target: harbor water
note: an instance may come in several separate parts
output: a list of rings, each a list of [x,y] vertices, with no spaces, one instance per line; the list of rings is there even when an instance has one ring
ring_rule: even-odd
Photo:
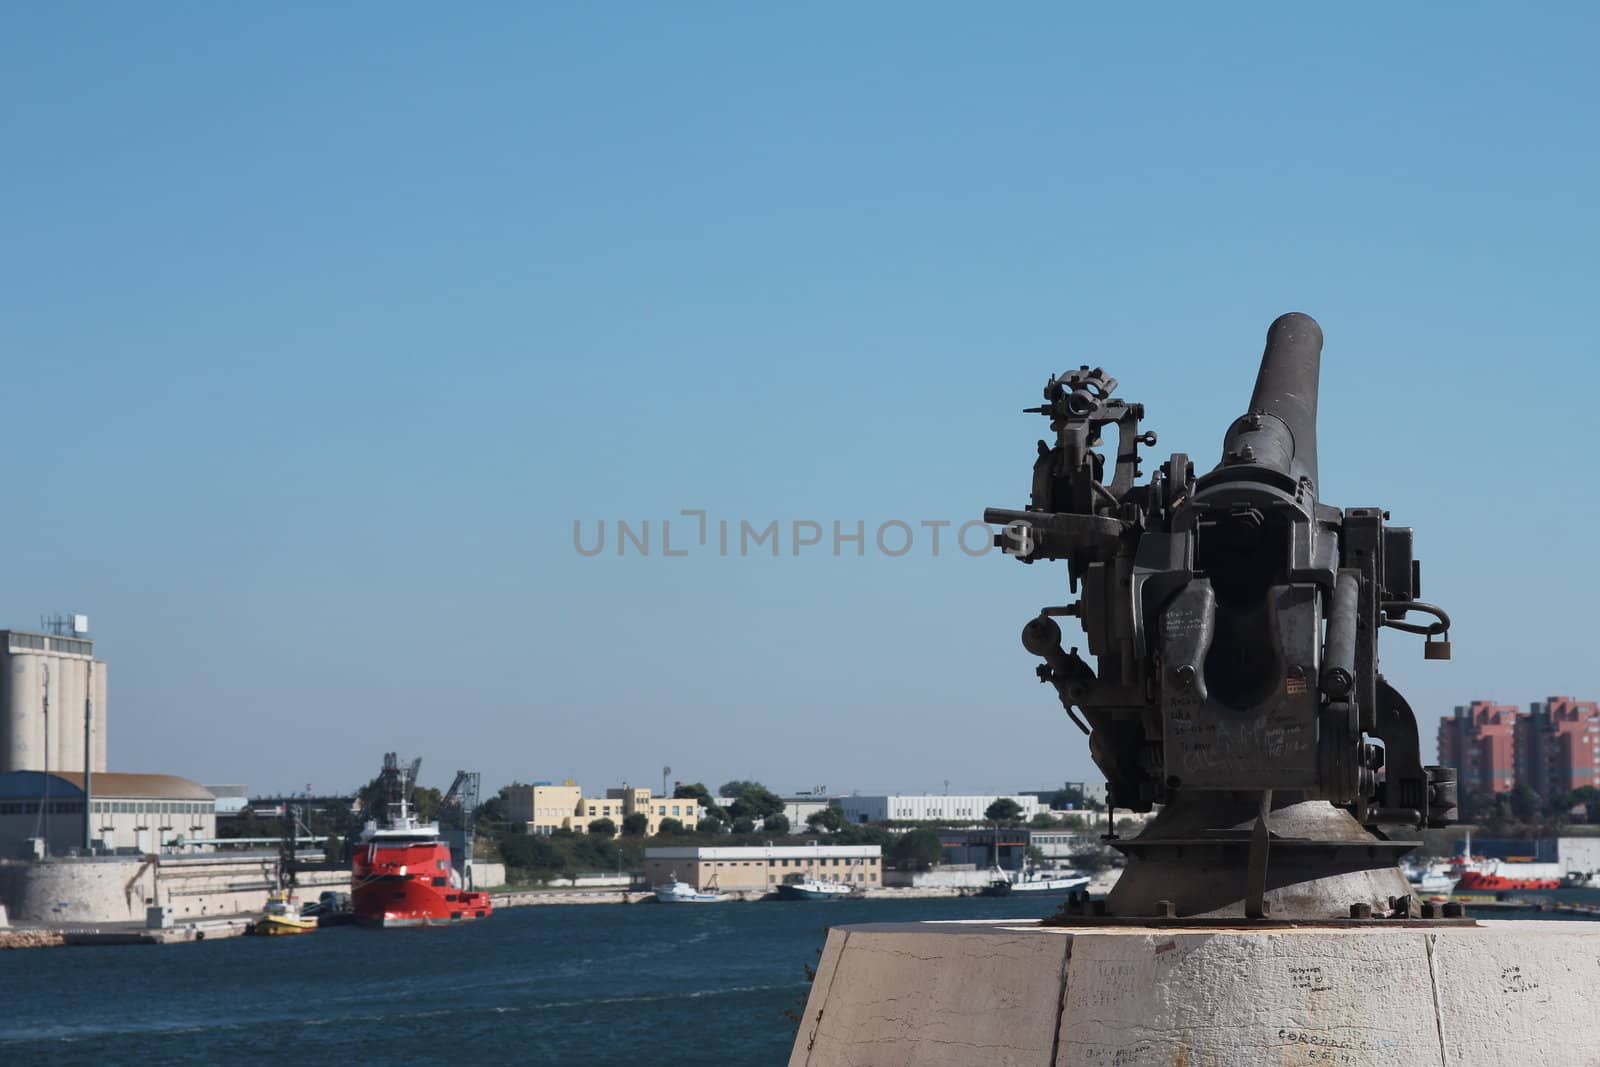
[[[586,1065],[782,1064],[796,1032],[784,1009],[798,1010],[809,989],[804,965],[815,962],[828,925],[937,919],[1034,918],[1052,910],[1056,902],[1015,897],[743,904],[546,906],[505,909],[486,922],[450,929],[376,930],[336,926],[302,937],[237,939],[176,946],[55,948],[0,952],[0,982],[7,1010],[0,1031],[0,1062],[68,1064],[199,1064],[261,1062],[346,1065],[394,1058],[495,1063]],[[1548,893],[1565,900],[1600,901],[1600,891]]]

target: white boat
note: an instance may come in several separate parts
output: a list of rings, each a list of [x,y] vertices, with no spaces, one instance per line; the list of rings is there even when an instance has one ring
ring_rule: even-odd
[[[1019,893],[1045,892],[1062,893],[1084,889],[1092,879],[1073,870],[1046,871],[1035,868],[1025,869],[1014,877],[997,868],[995,872],[996,877],[984,891],[986,895],[1003,896]]]
[[[784,899],[813,900],[835,900],[847,898],[853,895],[854,891],[850,885],[811,878],[804,878],[796,881],[780,884],[778,890],[780,897]]]
[[[653,890],[658,901],[664,903],[713,903],[724,902],[730,899],[729,895],[716,890],[715,877],[705,890],[698,889],[693,885],[677,880],[674,874],[669,876],[673,879],[666,884],[655,886]]]
[[[1089,876],[1081,875],[1074,871],[1054,872],[1031,870],[1010,884],[1010,892],[1064,892],[1083,888],[1087,886],[1091,880]]]
[[[1421,893],[1434,894],[1448,894],[1456,885],[1458,878],[1448,863],[1435,863],[1425,867],[1413,866],[1403,869],[1412,888]]]

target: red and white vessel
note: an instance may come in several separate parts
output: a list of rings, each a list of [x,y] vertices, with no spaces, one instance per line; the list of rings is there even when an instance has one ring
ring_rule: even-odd
[[[390,790],[387,818],[368,822],[357,840],[352,862],[351,904],[356,922],[366,925],[385,927],[446,925],[486,918],[493,911],[489,894],[463,888],[462,878],[452,865],[449,845],[441,838],[438,823],[419,823],[410,812],[409,798],[420,761],[415,761],[402,773],[393,752],[385,756],[383,777]]]
[[[1462,855],[1451,859],[1451,869],[1458,873],[1455,891],[1543,890],[1560,888],[1563,871],[1559,863],[1513,861],[1471,855],[1471,831],[1469,826]]]
[[[1456,891],[1541,890],[1559,888],[1561,883],[1561,869],[1559,863],[1521,862],[1479,857],[1454,859],[1453,867],[1461,873],[1454,887]]]

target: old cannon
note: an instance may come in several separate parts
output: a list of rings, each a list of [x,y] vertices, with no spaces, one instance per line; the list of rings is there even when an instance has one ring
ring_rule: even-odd
[[[1048,380],[1038,413],[1048,418],[1055,441],[1039,441],[1028,507],[985,511],[1006,553],[1025,563],[1065,560],[1072,602],[1045,608],[1023,628],[1023,645],[1044,662],[1036,669],[1085,733],[1114,807],[1156,814],[1137,837],[1108,840],[1128,857],[1127,869],[1100,910],[1112,917],[1229,917],[1302,921],[1410,914],[1418,907],[1396,862],[1415,842],[1392,838],[1397,829],[1448,825],[1457,816],[1455,771],[1422,764],[1415,714],[1379,671],[1378,637],[1384,627],[1423,635],[1428,659],[1449,658],[1448,615],[1419,599],[1421,572],[1410,527],[1390,525],[1382,507],[1335,508],[1319,500],[1316,427],[1322,332],[1312,317],[1292,312],[1272,322],[1249,407],[1226,429],[1220,463],[1199,477],[1187,454],[1174,454],[1140,485],[1141,449],[1156,445],[1155,433],[1140,430],[1144,407],[1113,396],[1117,381],[1088,366]],[[1091,660],[1062,645],[1061,617],[1077,617]],[[1101,431],[1112,425],[1118,433],[1113,469],[1107,481]]]

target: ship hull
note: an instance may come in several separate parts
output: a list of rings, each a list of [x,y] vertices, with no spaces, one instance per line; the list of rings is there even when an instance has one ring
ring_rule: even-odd
[[[1482,891],[1554,889],[1561,887],[1559,880],[1551,878],[1527,878],[1507,877],[1495,874],[1484,874],[1470,871],[1463,874],[1454,887],[1456,891]]]
[[[352,891],[352,908],[357,924],[379,927],[449,925],[486,918],[493,912],[487,894],[434,886],[420,879],[378,876],[358,885]]]
[[[375,927],[446,926],[488,918],[493,910],[488,894],[454,887],[448,847],[436,840],[413,839],[387,843],[373,843],[357,850],[352,867],[351,910],[357,924]]]
[[[486,912],[482,914],[466,915],[452,918],[420,917],[402,917],[391,915],[368,918],[356,918],[357,925],[374,928],[408,928],[459,925],[464,922],[476,921],[487,916]]]
[[[849,899],[853,894],[849,888],[842,886],[815,887],[796,884],[782,884],[778,886],[778,897],[786,900],[825,901]]]

